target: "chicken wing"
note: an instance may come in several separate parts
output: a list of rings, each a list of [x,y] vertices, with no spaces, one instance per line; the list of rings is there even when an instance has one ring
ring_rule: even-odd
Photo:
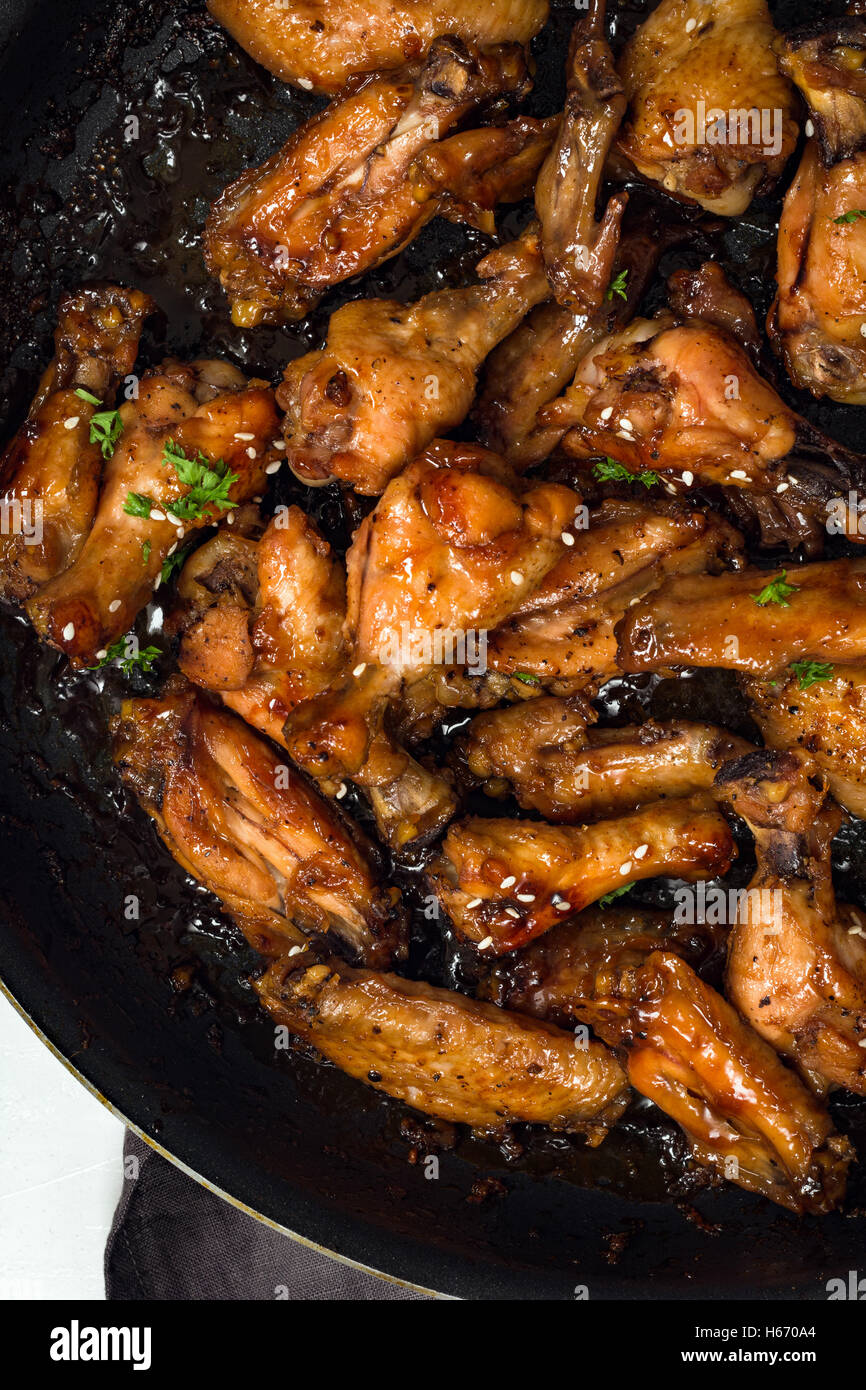
[[[579,698],[543,697],[529,704],[479,714],[455,745],[455,755],[490,796],[510,789],[523,809],[538,811],[548,822],[585,822],[626,813],[649,802],[711,789],[717,771],[724,761],[748,751],[748,743],[713,725],[679,721],[612,728],[588,728],[586,704]]]
[[[599,685],[617,673],[615,627],[624,614],[671,575],[687,575],[721,567],[725,562],[740,563],[741,537],[718,516],[673,503],[651,504],[610,498],[589,514],[589,526],[577,532],[572,546],[522,600],[507,619],[487,635],[486,660],[491,671],[522,675],[523,679],[569,681],[573,689]]]
[[[84,542],[96,510],[106,434],[117,387],[134,366],[143,322],[157,308],[146,294],[112,285],[92,285],[64,296],[59,303],[54,359],[45,371],[25,421],[0,457],[0,595],[21,602],[74,562]]]
[[[531,228],[516,241],[491,253],[476,267],[482,283],[471,287],[434,291],[410,306],[387,300],[358,300],[344,305],[331,316],[326,347],[289,363],[276,398],[286,413],[284,429],[290,467],[303,482],[319,484],[335,476],[365,495],[375,495],[438,435],[447,433],[464,419],[475,395],[477,370],[491,349],[511,332],[529,310],[549,296],[549,285],[540,252],[537,228]]]
[[[436,213],[449,191],[449,180],[456,174],[452,215],[473,193],[473,165],[480,184],[478,196],[525,197],[551,140],[545,124],[520,122],[511,133],[512,149],[504,148],[502,131],[476,132],[473,142],[464,137],[450,154],[443,148],[438,164],[428,162],[415,172],[415,159],[481,102],[502,94],[520,95],[529,86],[524,52],[517,44],[482,52],[453,38],[437,38],[426,60],[386,75],[372,75],[352,83],[345,94],[294,132],[286,144],[259,167],[248,170],[224,191],[212,208],[203,233],[207,268],[219,278],[231,304],[233,322],[244,327],[302,318],[331,286],[363,272],[400,251]],[[486,189],[482,178],[498,160],[500,167]],[[527,144],[537,158],[525,158]]]
[[[866,914],[836,906],[829,851],[842,814],[826,797],[826,782],[805,753],[758,751],[724,767],[717,778],[720,793],[729,797],[732,808],[746,821],[754,836],[757,868],[730,938],[726,991],[736,1008],[775,1049],[794,1060],[817,1091],[837,1086],[866,1095]]]
[[[708,796],[698,796],[655,802],[629,815],[586,826],[551,826],[541,822],[473,818],[450,826],[440,856],[431,863],[428,875],[431,887],[458,934],[474,943],[483,952],[498,955],[526,944],[562,919],[627,884],[663,875],[695,881],[726,872],[736,853],[730,829]]]
[[[766,0],[662,0],[626,45],[618,66],[630,107],[618,146],[644,177],[662,185],[667,192],[693,201],[708,210],[731,217],[743,214],[757,191],[767,191],[781,174],[797,140],[794,89],[779,69],[773,47],[775,35]]]
[[[786,196],[778,235],[778,290],[767,321],[772,340],[796,386],[843,403],[866,405],[866,225],[866,79],[863,72],[866,30],[863,19],[841,20],[828,31],[816,34],[814,29],[787,36],[781,47],[781,66],[799,85],[809,106],[815,135],[809,139],[796,177]]]
[[[332,94],[339,92],[354,74],[392,69],[424,55],[439,35],[448,34],[483,45],[510,41],[527,44],[547,21],[548,0],[367,0],[360,6],[349,0],[269,0],[208,0],[209,11],[256,61],[286,82]]]
[[[404,925],[397,890],[378,884],[376,869],[359,829],[330,808],[276,752],[233,714],[215,708],[179,678],[157,700],[128,700],[113,723],[115,758],[125,780],[156,824],[163,841],[180,865],[220,898],[253,945],[267,953],[285,947],[285,939],[304,948],[307,934],[333,933],[355,957],[370,965],[388,965],[402,950]]]
[[[625,1107],[629,1093],[622,1069],[608,1048],[593,1040],[583,1049],[575,1047],[574,1036],[551,1025],[424,983],[334,963],[314,965],[302,972],[279,960],[254,984],[260,999],[272,1017],[350,1075],[423,1112],[483,1130],[501,1132],[509,1123],[545,1124],[556,1130],[585,1132],[590,1143],[598,1143]]]
[[[117,416],[121,434],[106,468],[95,522],[74,564],[39,591],[26,608],[39,635],[66,653],[76,665],[93,664],[124,634],[149,600],[164,562],[183,536],[210,523],[264,488],[266,470],[281,457],[274,449],[279,429],[272,391],[262,382],[247,382],[236,369],[216,360],[184,365],[171,361],[141,377],[137,399],[123,403]]]
[[[790,662],[805,661],[855,663],[866,658],[866,561],[845,559],[770,571],[751,569],[716,576],[695,574],[673,577],[633,607],[617,625],[617,665],[626,672],[659,670],[679,666],[715,667],[771,676]]]
[[[812,757],[823,773],[834,797],[840,805],[862,819],[866,819],[866,666],[820,665],[777,673],[776,678],[742,677],[741,684],[751,703],[752,712],[768,746],[782,750],[798,746]]]

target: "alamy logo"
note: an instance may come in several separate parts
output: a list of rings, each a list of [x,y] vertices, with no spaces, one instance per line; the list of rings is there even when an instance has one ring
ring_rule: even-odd
[[[152,1329],[148,1327],[111,1327],[81,1326],[78,1320],[72,1320],[68,1327],[56,1326],[51,1333],[50,1358],[59,1362],[91,1361],[98,1362],[131,1362],[134,1370],[148,1370],[151,1366]]]
[[[698,100],[695,109],[681,108],[675,112],[673,138],[675,144],[692,147],[703,146],[743,146],[759,148],[765,156],[776,156],[781,152],[783,136],[783,113],[781,109],[753,108],[747,109],[733,108],[727,111],[720,108],[708,108],[703,100]]]
[[[701,881],[697,885],[678,888],[675,892],[674,922],[678,925],[692,925],[705,923],[709,925],[731,925],[741,922],[753,921],[763,924],[767,934],[774,935],[780,933],[784,916],[784,894],[778,889],[728,889]]]
[[[378,646],[378,660],[382,666],[399,670],[435,666],[464,665],[469,676],[483,676],[487,670],[487,630],[438,628],[433,630],[412,627],[406,620],[398,627],[385,630]]]
[[[43,499],[4,497],[0,499],[0,535],[21,535],[24,539],[24,543],[30,545],[40,545],[43,539]]]
[[[829,1301],[866,1301],[866,1279],[860,1278],[859,1271],[849,1269],[847,1279],[839,1277],[828,1280],[826,1286]]]

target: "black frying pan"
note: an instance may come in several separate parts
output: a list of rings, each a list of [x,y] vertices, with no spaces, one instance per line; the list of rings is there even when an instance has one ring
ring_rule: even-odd
[[[825,1297],[826,1280],[856,1268],[864,1230],[850,1214],[799,1220],[734,1188],[708,1191],[683,1174],[680,1141],[658,1114],[642,1104],[597,1152],[560,1136],[521,1134],[512,1153],[465,1138],[441,1155],[438,1181],[410,1160],[418,1121],[400,1106],[304,1056],[274,1056],[272,1028],[257,1013],[245,975],[255,962],[209,896],[186,880],[119,785],[108,755],[105,721],[123,686],[69,676],[62,658],[39,646],[17,614],[0,613],[0,973],[11,996],[62,1058],[132,1125],[176,1161],[261,1217],[340,1255],[421,1287],[467,1298],[570,1298],[585,1284],[594,1298]],[[317,340],[337,295],[307,324],[293,331],[232,329],[220,291],[205,276],[195,237],[208,202],[239,170],[268,152],[319,103],[272,80],[234,47],[197,4],[167,0],[0,0],[2,150],[0,214],[0,391],[7,434],[21,418],[50,348],[59,291],[91,278],[116,278],[150,291],[166,311],[166,324],[145,343],[146,360],[164,351],[223,353],[268,377]],[[364,291],[414,296],[471,266],[487,243],[477,234],[435,222],[405,254],[367,279]],[[772,276],[774,205],[765,203],[709,246],[694,245],[680,259],[715,253],[763,309]],[[549,114],[561,102],[563,57],[574,7],[559,12],[538,43],[539,75],[530,110]],[[705,680],[629,693],[667,715],[711,702],[728,723],[741,718],[726,685]],[[839,878],[847,898],[862,899],[862,835],[846,832],[839,842]],[[806,407],[811,418],[851,445],[857,444],[857,411]],[[836,1122],[856,1135],[864,1107],[850,1098],[836,1104]],[[810,15],[808,0],[775,6],[783,26]],[[611,4],[620,34],[646,8]],[[314,499],[322,524],[334,526],[335,502],[326,491]],[[848,1211],[862,1201],[862,1178],[854,1177]],[[131,895],[139,901],[139,919],[128,916]]]

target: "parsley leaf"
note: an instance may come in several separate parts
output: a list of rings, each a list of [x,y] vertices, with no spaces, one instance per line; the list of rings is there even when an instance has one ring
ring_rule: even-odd
[[[108,647],[106,654],[96,665],[87,669],[98,670],[116,663],[126,676],[134,669],[138,669],[144,673],[150,672],[156,659],[162,654],[162,650],[151,645],[144,649],[139,649],[135,638],[127,635],[118,639]]]
[[[99,407],[102,403],[97,397],[85,389],[83,388],[77,388],[74,393],[77,396],[88,403]]]
[[[757,594],[750,595],[755,603],[761,607],[776,604],[783,607],[790,607],[789,596],[798,591],[800,586],[793,585],[786,582],[787,571],[783,570],[779,577],[771,581]]]
[[[659,477],[656,472],[646,471],[634,474],[625,466],[609,457],[604,460],[597,462],[593,467],[593,472],[598,481],[609,481],[639,483],[648,488],[659,482]]]
[[[798,677],[799,690],[805,690],[816,683],[832,679],[834,672],[834,666],[829,663],[804,660],[790,663],[790,669]]]
[[[635,884],[625,884],[613,890],[598,900],[598,905],[603,908],[608,906],[616,899],[630,892]]]
[[[90,421],[90,443],[100,443],[103,456],[106,460],[110,458],[123,431],[123,427],[118,410],[108,410],[94,413]]]
[[[540,678],[536,675],[529,673],[519,671],[513,673],[513,678],[525,684],[533,685],[539,683]]]
[[[163,462],[173,466],[180,482],[189,488],[188,494],[169,505],[167,510],[181,521],[200,519],[209,505],[225,511],[230,510],[236,505],[227,495],[240,475],[230,472],[222,459],[212,464],[199,450],[195,458],[189,458],[175,445],[173,440],[168,440],[163,451]]]
[[[165,559],[162,565],[160,575],[161,583],[166,583],[175,571],[180,569],[185,561],[189,552],[190,547],[184,547],[176,551]]]
[[[862,218],[866,218],[866,210],[858,209],[852,209],[833,220],[836,225],[852,224]]]
[[[145,495],[129,492],[123,506],[123,511],[130,515],[142,518],[149,518],[153,503],[151,499]]]
[[[612,301],[615,294],[623,299],[627,299],[627,293],[626,286],[629,272],[628,269],[624,269],[611,281],[606,291],[605,297],[607,301]]]
[[[142,563],[147,566],[151,552],[151,541],[148,539],[143,542],[141,549],[142,549]]]

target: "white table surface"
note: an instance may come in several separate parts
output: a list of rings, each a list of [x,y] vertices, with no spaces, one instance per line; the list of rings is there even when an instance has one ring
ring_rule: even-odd
[[[0,1300],[104,1299],[103,1248],[122,1183],[121,1162],[123,1124],[73,1078],[37,1037],[4,996],[0,995]]]

